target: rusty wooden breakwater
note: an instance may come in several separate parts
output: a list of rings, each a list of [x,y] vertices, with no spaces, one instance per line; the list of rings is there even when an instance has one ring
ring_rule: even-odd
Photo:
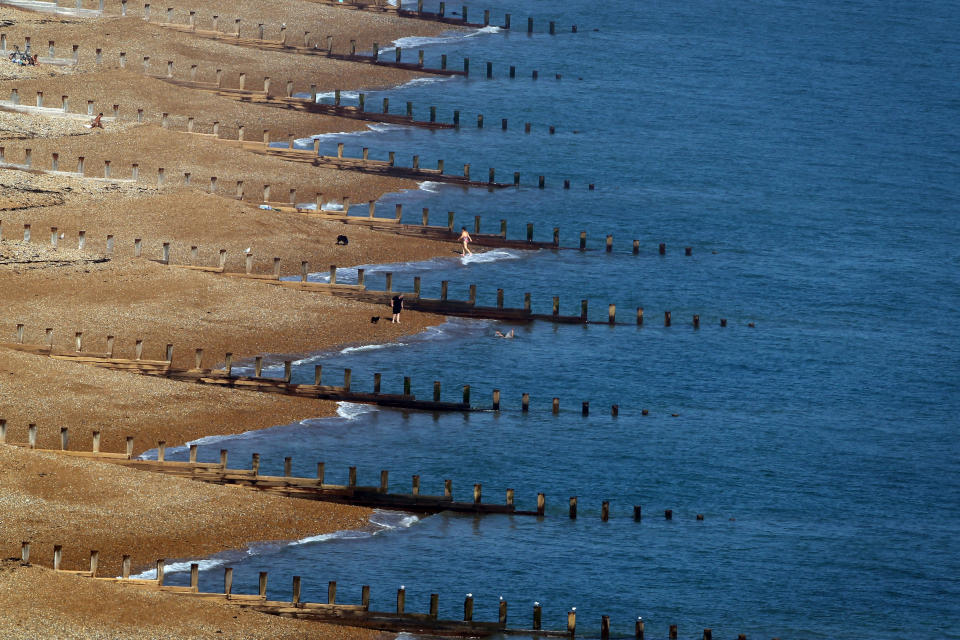
[[[358,485],[357,466],[348,467],[348,484],[342,485],[326,482],[326,462],[316,462],[316,477],[293,476],[291,456],[285,456],[283,476],[260,475],[261,457],[259,453],[252,453],[250,469],[228,467],[229,453],[227,449],[219,449],[219,460],[215,462],[198,461],[199,449],[198,444],[188,444],[188,461],[167,461],[167,442],[157,441],[157,460],[134,458],[134,436],[125,437],[125,452],[103,452],[100,447],[101,431],[91,431],[91,450],[70,449],[70,431],[68,427],[59,427],[60,449],[40,449],[37,445],[39,433],[36,423],[28,423],[25,442],[9,442],[7,421],[0,417],[0,445],[16,446],[35,451],[87,458],[142,470],[176,476],[213,484],[234,485],[258,491],[289,497],[424,514],[434,514],[446,511],[481,515],[496,514],[546,517],[546,493],[537,493],[535,510],[516,509],[513,488],[506,489],[504,504],[484,502],[482,483],[473,483],[471,501],[454,500],[452,480],[444,480],[443,496],[421,493],[421,475],[411,475],[410,493],[389,493],[389,470],[380,470],[379,485]],[[569,519],[578,519],[578,496],[570,496],[568,504]],[[611,502],[605,499],[600,506],[600,520],[607,523],[611,514]],[[642,521],[642,505],[632,505],[632,518],[636,523]],[[664,509],[664,520],[673,521],[673,509]],[[697,513],[695,521],[704,521],[704,514]]]
[[[309,281],[309,261],[300,261],[300,280],[281,280],[281,258],[275,257],[272,262],[272,274],[254,273],[254,257],[252,252],[245,253],[245,272],[226,272],[226,252],[223,248],[219,252],[217,267],[195,264],[200,248],[196,245],[191,246],[192,263],[175,265],[171,261],[171,243],[163,242],[159,256],[153,260],[162,264],[227,276],[251,279],[274,285],[348,298],[368,303],[389,305],[394,294],[403,293],[407,309],[452,316],[490,319],[523,323],[538,320],[564,324],[636,325],[645,326],[645,312],[643,307],[636,307],[635,322],[617,322],[615,304],[607,304],[607,318],[599,320],[589,318],[589,300],[581,299],[578,316],[560,314],[560,296],[553,296],[551,313],[533,313],[531,305],[531,293],[524,293],[523,308],[505,307],[505,293],[503,288],[497,288],[497,302],[495,307],[476,305],[477,285],[470,285],[468,300],[451,300],[448,296],[449,281],[441,281],[440,298],[428,298],[421,296],[421,277],[414,277],[412,291],[402,292],[393,290],[392,273],[386,272],[386,290],[378,291],[366,289],[364,269],[358,269],[358,284],[336,283],[336,265],[330,265],[331,281],[327,283]],[[425,236],[440,240],[456,241],[449,227],[404,225],[381,218],[355,218],[359,221],[371,222],[377,228],[385,222],[390,223],[384,228],[404,234]],[[535,248],[559,248],[555,244],[517,241],[505,238],[505,221],[501,221],[503,231],[500,236],[477,234],[478,242],[490,246],[530,249]],[[134,242],[134,257],[143,257],[143,239],[137,238]],[[57,248],[59,239],[57,227],[51,227],[50,241],[52,248]],[[32,229],[30,223],[24,223],[23,240],[29,243],[32,239]],[[663,327],[673,326],[672,311],[663,311]],[[107,234],[106,255],[112,255],[115,249],[112,235]],[[85,230],[78,233],[78,248],[84,250],[87,239]],[[691,324],[694,329],[701,329],[701,314],[693,314]],[[728,326],[727,318],[719,318],[719,327],[724,328]],[[349,218],[342,214],[330,214],[331,219]],[[327,217],[327,212],[305,214]],[[554,242],[558,242],[558,229],[554,229]],[[528,225],[528,235],[532,238],[532,225]],[[3,235],[2,219],[0,221],[0,240]],[[660,244],[661,256],[665,251],[665,245]],[[755,325],[751,321],[747,326],[752,329]]]
[[[397,61],[383,60],[378,54],[379,43],[374,43],[374,52],[371,56],[357,55],[356,50],[356,40],[351,40],[351,50],[349,54],[334,53],[333,48],[334,35],[326,36],[326,46],[320,48],[320,41],[311,46],[308,31],[304,37],[304,46],[287,43],[285,29],[281,33],[281,39],[276,41],[259,38],[241,37],[239,22],[234,33],[226,33],[214,30],[204,30],[188,25],[173,23],[156,23],[161,27],[205,38],[226,42],[232,45],[267,51],[276,51],[300,55],[318,56],[362,64],[370,64],[385,67],[414,71],[427,74],[448,76],[467,75],[467,71],[442,68],[432,68],[424,65],[421,51],[418,63],[403,62],[397,54]],[[261,35],[263,32],[263,25],[258,25]]]
[[[252,252],[245,253],[245,272],[226,272],[226,250],[220,249],[217,266],[195,265],[200,250],[197,245],[191,246],[191,264],[174,265],[171,261],[171,243],[163,242],[159,257],[153,260],[162,264],[227,276],[252,279],[279,286],[349,298],[368,303],[388,305],[396,293],[403,293],[407,309],[452,316],[490,319],[523,323],[538,320],[563,324],[642,325],[646,322],[644,307],[637,307],[634,322],[617,322],[615,304],[608,304],[606,319],[590,319],[588,299],[580,300],[580,315],[565,315],[560,313],[560,296],[553,296],[551,313],[532,313],[530,292],[524,293],[523,308],[505,307],[505,294],[503,288],[497,288],[497,302],[495,307],[476,305],[477,285],[470,285],[468,300],[452,300],[448,298],[448,281],[441,281],[440,298],[422,297],[420,277],[414,277],[412,291],[402,292],[393,290],[392,273],[387,272],[385,291],[367,290],[364,269],[358,269],[358,284],[336,283],[336,265],[330,265],[331,282],[309,282],[309,262],[300,261],[300,280],[281,280],[281,258],[273,258],[271,274],[254,273],[254,257]],[[403,234],[424,236],[454,242],[456,237],[449,227],[432,227],[428,225],[402,225],[389,219],[356,217],[357,224],[369,223],[374,228],[383,228]],[[558,248],[559,229],[554,228],[554,243],[511,240],[506,238],[505,222],[501,220],[502,235],[477,235],[478,244],[510,248]],[[355,217],[323,211],[319,214],[296,209],[304,214],[347,220]],[[57,248],[59,239],[57,227],[51,227],[50,241],[52,248]],[[134,240],[134,257],[143,257],[142,238]],[[30,223],[24,223],[23,240],[29,243],[33,237]],[[663,311],[663,327],[673,326],[672,311]],[[112,255],[115,249],[112,235],[107,234],[106,255]],[[78,234],[78,248],[82,250],[86,247],[86,232],[81,230]],[[700,314],[693,314],[691,324],[695,330],[701,327]],[[728,327],[727,318],[719,318],[719,327]],[[528,225],[528,237],[533,238],[532,225]],[[665,245],[660,243],[660,255],[665,254]],[[613,236],[608,236],[607,247],[611,246]],[[398,212],[396,220],[400,220],[400,205],[396,205]],[[0,219],[0,240],[3,235],[3,227]],[[581,240],[585,242],[585,233],[581,233]],[[475,223],[479,229],[479,215]],[[423,221],[427,222],[427,209]],[[754,329],[752,321],[747,326]],[[634,241],[635,250],[639,241]],[[688,248],[686,255],[692,255]]]
[[[190,369],[172,367],[173,344],[166,344],[164,360],[142,359],[143,341],[137,339],[135,358],[114,358],[115,336],[107,336],[107,351],[100,353],[83,351],[82,332],[75,333],[75,352],[57,352],[53,346],[53,328],[45,329],[45,344],[24,343],[24,324],[17,324],[17,341],[13,343],[0,343],[1,347],[103,368],[241,390],[281,394],[309,398],[351,402],[406,409],[432,411],[472,411],[469,401],[469,386],[464,386],[464,402],[442,401],[435,392],[433,400],[419,399],[410,392],[410,379],[405,377],[403,394],[380,393],[379,376],[375,381],[373,392],[362,392],[351,389],[351,371],[345,368],[343,385],[321,385],[321,366],[316,364],[314,384],[299,384],[290,382],[292,361],[284,361],[285,372],[283,378],[267,378],[259,375],[262,358],[257,358],[256,376],[238,376],[233,373],[232,353],[226,353],[224,367],[220,369],[202,368],[203,348],[195,350],[196,366]]]
[[[404,632],[446,637],[486,637],[496,635],[526,635],[538,637],[577,637],[578,617],[576,607],[572,607],[567,613],[563,628],[546,630],[543,626],[542,604],[534,601],[529,626],[509,626],[509,604],[502,597],[497,601],[497,621],[481,621],[474,618],[475,601],[472,592],[464,595],[462,620],[439,618],[439,593],[430,593],[429,613],[414,613],[406,610],[407,588],[401,584],[396,592],[396,607],[391,611],[376,611],[371,609],[371,590],[369,585],[362,585],[359,603],[350,604],[339,601],[337,581],[327,581],[327,602],[309,602],[302,599],[304,583],[302,576],[292,576],[289,600],[268,600],[269,571],[258,572],[256,593],[241,593],[234,590],[234,567],[224,567],[222,592],[200,592],[199,587],[199,563],[191,563],[189,569],[189,583],[184,586],[167,584],[167,558],[156,559],[154,578],[132,578],[132,557],[125,553],[121,559],[121,575],[114,577],[100,576],[100,551],[89,550],[89,569],[63,570],[64,546],[56,543],[52,549],[52,571],[60,573],[185,597],[218,602],[271,615],[309,620],[342,626],[367,628],[397,633]],[[633,639],[645,640],[647,623],[641,616],[633,621]],[[20,563],[24,566],[31,566],[31,541],[22,541],[20,547]],[[599,622],[599,637],[603,640],[610,640],[610,616],[602,615]],[[674,624],[667,629],[670,640],[678,640],[678,625]],[[704,628],[701,640],[712,640],[712,629]],[[586,637],[596,637],[595,632],[588,632]],[[746,635],[740,634],[737,640],[746,640]]]
[[[311,98],[295,97],[292,86],[287,96],[275,96],[259,91],[223,87],[215,83],[179,79],[162,76],[153,76],[171,84],[199,90],[241,102],[340,117],[364,121],[385,123],[431,129],[453,129],[456,124],[434,120],[426,121],[416,120],[413,115],[413,104],[407,101],[405,114],[389,112],[389,102],[386,98],[383,112],[372,111],[351,105],[341,105],[338,100],[333,104],[318,102],[316,98],[317,90],[316,85],[310,86]],[[430,112],[435,117],[435,109]]]

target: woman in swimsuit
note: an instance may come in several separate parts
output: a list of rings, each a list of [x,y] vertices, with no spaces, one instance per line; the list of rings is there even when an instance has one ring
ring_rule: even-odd
[[[471,237],[467,231],[466,227],[462,227],[461,233],[457,241],[461,241],[463,245],[463,251],[461,255],[464,256],[468,254],[472,255],[472,251],[468,248],[468,243],[473,241]]]

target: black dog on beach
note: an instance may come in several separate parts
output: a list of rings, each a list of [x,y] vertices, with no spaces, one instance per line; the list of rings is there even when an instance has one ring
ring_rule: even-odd
[[[380,316],[373,316],[370,321],[372,325],[373,324],[377,324],[379,322],[380,318]]]
[[[336,243],[338,245],[348,245],[348,237],[345,235],[338,235]]]

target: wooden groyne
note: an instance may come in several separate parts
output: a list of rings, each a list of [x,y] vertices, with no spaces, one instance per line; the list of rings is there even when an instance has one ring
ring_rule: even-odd
[[[300,575],[292,575],[290,600],[268,600],[269,571],[262,571],[258,573],[256,593],[240,593],[234,589],[234,567],[224,567],[223,591],[219,592],[200,592],[199,587],[199,563],[190,563],[188,586],[167,585],[167,559],[157,559],[155,566],[155,578],[131,578],[131,555],[122,555],[120,577],[100,576],[100,551],[89,551],[89,569],[63,570],[64,545],[53,545],[52,571],[61,573],[184,597],[214,601],[271,615],[309,620],[342,626],[367,628],[396,633],[401,632],[424,634],[445,637],[487,637],[495,635],[526,635],[538,637],[575,637],[577,633],[577,608],[569,609],[562,629],[544,629],[542,622],[542,604],[534,602],[530,626],[509,626],[509,605],[502,597],[497,603],[498,613],[496,621],[474,620],[474,595],[468,592],[463,600],[463,616],[461,620],[439,618],[439,593],[430,594],[429,613],[414,613],[406,610],[406,588],[403,584],[396,591],[396,608],[392,611],[376,611],[371,609],[371,590],[369,585],[362,585],[359,603],[350,604],[340,601],[336,581],[327,581],[327,602],[309,602],[302,599],[304,581]],[[31,565],[31,541],[22,541],[20,551],[20,563],[24,566]],[[610,625],[609,616],[601,616],[600,635],[603,640],[609,640]],[[634,633],[635,640],[645,640],[645,624],[642,618],[637,618]],[[670,638],[677,639],[677,625],[670,625]],[[704,640],[712,640],[711,629],[704,629]]]
[[[260,91],[243,90],[223,87],[215,83],[187,80],[163,76],[153,76],[168,83],[209,93],[241,102],[261,105],[357,120],[431,129],[453,129],[456,125],[448,122],[416,120],[413,116],[413,104],[407,101],[407,114],[389,113],[389,100],[384,98],[386,106],[383,112],[373,111],[350,105],[342,105],[338,99],[332,104],[318,102],[316,98],[316,85],[311,85],[311,98],[303,98],[293,95],[293,87],[290,88],[290,95],[282,96],[273,96]]]
[[[427,74],[450,76],[467,75],[468,71],[463,71],[444,68],[432,68],[424,66],[422,50],[417,63],[402,62],[400,53],[396,54],[396,61],[381,59],[379,55],[379,43],[374,43],[373,53],[368,56],[356,54],[356,40],[351,40],[351,50],[349,54],[334,53],[333,48],[334,36],[327,36],[325,46],[321,47],[320,41],[310,45],[309,32],[304,37],[304,45],[290,44],[286,38],[286,28],[281,29],[280,40],[266,40],[262,38],[264,24],[257,25],[261,38],[240,37],[240,22],[237,20],[235,33],[225,33],[220,31],[197,29],[195,25],[171,23],[155,23],[161,27],[190,34],[198,37],[226,42],[232,45],[267,51],[276,51],[298,55],[319,56],[337,60],[414,71]]]
[[[469,402],[469,386],[465,387],[464,402],[442,401],[436,393],[433,400],[421,400],[411,394],[409,378],[405,379],[404,394],[381,393],[378,379],[372,392],[359,392],[351,389],[351,373],[349,369],[344,370],[344,384],[339,386],[321,385],[321,365],[315,365],[315,384],[298,384],[290,382],[292,361],[284,362],[285,373],[283,378],[269,378],[256,376],[237,376],[232,373],[232,353],[226,353],[224,369],[202,368],[203,349],[196,349],[196,367],[187,369],[172,367],[173,344],[166,344],[164,360],[147,360],[142,358],[143,341],[136,340],[136,358],[118,358],[113,355],[114,336],[108,336],[106,353],[83,352],[82,332],[75,333],[76,350],[72,352],[59,352],[53,349],[53,329],[46,329],[47,342],[43,344],[23,343],[24,328],[22,324],[17,326],[17,343],[0,343],[0,348],[6,348],[109,369],[242,390],[289,395],[299,397],[332,400],[425,411],[474,411]]]
[[[302,600],[304,581],[301,575],[292,576],[289,600],[268,600],[269,571],[260,571],[257,577],[256,593],[242,593],[235,590],[233,566],[225,566],[223,572],[223,591],[202,593],[199,589],[199,563],[191,563],[189,569],[189,583],[183,586],[167,584],[167,558],[156,559],[154,578],[131,578],[131,555],[123,555],[121,559],[121,575],[114,577],[100,576],[100,551],[90,549],[88,569],[63,570],[64,544],[55,544],[52,548],[52,571],[157,592],[174,594],[179,597],[203,599],[272,615],[309,620],[342,626],[367,628],[396,633],[402,632],[447,637],[487,637],[497,635],[523,635],[537,637],[577,638],[579,620],[576,606],[569,609],[561,628],[547,629],[543,627],[542,603],[534,602],[529,626],[510,626],[509,603],[502,598],[497,601],[497,621],[482,621],[474,619],[475,599],[472,592],[463,596],[463,619],[442,619],[439,615],[440,593],[430,593],[428,613],[408,612],[406,605],[407,588],[402,584],[396,591],[395,608],[391,611],[376,611],[371,609],[371,589],[369,585],[361,585],[359,604],[341,602],[337,581],[327,581],[327,602],[311,602]],[[632,620],[632,636],[635,640],[645,640],[647,623],[642,616]],[[599,640],[611,640],[611,616],[601,615],[599,622]],[[21,541],[19,562],[23,566],[31,566],[31,541]],[[671,623],[667,630],[669,640],[679,640],[679,626]],[[700,637],[704,640],[713,640],[712,628],[704,628]],[[589,631],[579,637],[598,637],[595,631]],[[746,640],[746,634],[739,634],[736,640]]]
[[[403,292],[407,309],[452,316],[499,320],[523,323],[538,320],[562,324],[636,325],[644,327],[646,315],[643,307],[637,307],[631,322],[618,321],[616,304],[607,304],[605,319],[591,319],[589,315],[589,301],[581,298],[578,315],[565,315],[560,312],[560,296],[553,296],[551,313],[533,313],[530,292],[523,294],[523,308],[505,307],[505,290],[498,287],[496,307],[476,305],[477,285],[469,285],[469,297],[465,300],[453,300],[448,297],[449,281],[441,281],[440,298],[427,298],[422,295],[420,277],[414,277],[412,291]],[[382,292],[366,288],[364,269],[358,269],[358,284],[343,284],[336,281],[337,265],[330,265],[331,283],[309,282],[309,261],[300,261],[300,280],[281,280],[281,258],[272,259],[272,273],[254,273],[254,253],[245,253],[245,272],[226,272],[226,250],[220,249],[216,266],[195,264],[200,248],[196,245],[191,246],[191,264],[175,264],[171,262],[171,243],[164,242],[155,261],[167,265],[231,277],[251,279],[278,286],[348,298],[373,304],[390,304],[392,297],[401,291],[393,289],[393,273],[385,272],[386,288]],[[402,207],[398,204],[396,219],[348,216],[341,212],[303,210],[279,203],[271,203],[290,211],[351,224],[363,224],[377,230],[385,230],[404,235],[414,235],[438,240],[456,242],[452,227],[429,226],[428,210],[424,209],[423,225],[404,225],[399,222]],[[475,234],[476,243],[486,246],[522,249],[559,249],[559,229],[554,228],[554,241],[550,243],[533,241],[533,225],[527,225],[529,240],[525,242],[506,238],[506,221],[501,219],[501,235]],[[143,241],[138,237],[134,242],[134,257],[143,257]],[[50,242],[53,249],[59,245],[58,227],[51,227]],[[675,323],[670,310],[663,312],[663,327],[671,327]],[[107,234],[106,255],[113,255],[115,248],[112,235]],[[32,237],[31,224],[24,223],[23,240],[30,243]],[[701,314],[693,314],[690,325],[695,330],[701,327]],[[84,250],[87,237],[85,230],[78,233],[78,248]],[[586,233],[581,232],[581,250],[585,250]],[[719,327],[728,327],[727,318],[719,318]],[[660,243],[659,254],[666,255],[665,244]],[[638,254],[639,241],[634,241],[634,255]],[[607,236],[607,248],[612,247],[612,236]],[[0,240],[4,228],[0,219]],[[685,255],[690,256],[692,252],[688,246]],[[476,219],[476,229],[480,224],[479,215]],[[371,200],[370,209],[372,215],[374,204]],[[746,325],[754,329],[752,321]],[[0,147],[1,160],[4,147]]]
[[[504,504],[484,502],[481,482],[472,484],[472,501],[458,501],[454,499],[452,480],[444,480],[443,496],[421,493],[421,475],[412,475],[410,493],[389,493],[389,470],[380,470],[379,485],[358,485],[357,466],[348,467],[348,484],[340,485],[326,482],[326,462],[316,462],[316,477],[292,476],[292,456],[284,457],[284,471],[282,476],[260,475],[261,457],[259,453],[252,453],[250,469],[228,467],[229,453],[227,449],[220,449],[218,462],[198,462],[199,448],[197,444],[188,444],[188,461],[167,461],[167,443],[161,440],[156,443],[157,460],[134,458],[134,437],[126,436],[125,452],[104,452],[100,450],[101,433],[98,429],[91,432],[91,450],[70,449],[70,431],[68,427],[59,427],[60,449],[41,449],[37,447],[39,433],[37,423],[28,423],[25,442],[9,442],[7,420],[0,418],[0,445],[16,446],[36,451],[87,458],[156,473],[161,473],[213,484],[241,486],[248,489],[289,497],[424,514],[434,514],[447,511],[480,515],[495,514],[546,517],[546,493],[537,493],[535,510],[516,509],[513,488],[506,489]],[[568,504],[569,519],[578,519],[578,496],[570,496]],[[600,519],[605,523],[611,517],[611,501],[601,502]],[[632,521],[642,522],[642,505],[632,505]],[[664,509],[664,520],[673,521],[673,509]],[[698,522],[705,520],[704,514],[698,513],[694,519]]]

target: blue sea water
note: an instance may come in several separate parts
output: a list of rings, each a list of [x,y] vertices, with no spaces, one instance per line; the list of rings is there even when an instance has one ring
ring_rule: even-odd
[[[430,593],[439,593],[443,616],[460,616],[464,593],[474,593],[477,619],[495,619],[499,596],[509,601],[511,626],[527,626],[533,601],[543,603],[545,627],[563,628],[567,610],[577,606],[579,633],[598,637],[601,615],[610,615],[614,636],[632,635],[634,620],[643,615],[651,637],[664,637],[671,623],[688,639],[711,627],[716,637],[846,638],[960,637],[958,374],[960,136],[960,18],[954,3],[779,1],[549,3],[519,0],[490,6],[495,25],[510,11],[515,29],[423,43],[428,66],[471,58],[471,76],[368,93],[368,106],[388,95],[394,112],[409,99],[423,120],[431,104],[445,121],[461,110],[460,131],[379,127],[366,134],[323,137],[324,152],[345,141],[348,155],[419,157],[423,167],[443,157],[449,172],[467,162],[482,180],[493,166],[501,182],[520,171],[522,187],[496,191],[433,185],[380,200],[385,216],[400,202],[414,223],[425,206],[440,224],[455,210],[459,227],[482,215],[483,231],[496,232],[505,218],[511,237],[524,237],[526,222],[546,241],[557,226],[567,247],[585,230],[591,251],[500,251],[466,262],[455,256],[368,269],[367,286],[380,287],[384,271],[394,272],[394,288],[410,290],[413,275],[421,276],[425,295],[439,295],[440,280],[450,281],[450,298],[466,298],[468,285],[477,283],[479,304],[493,304],[499,287],[512,307],[529,291],[536,311],[547,312],[556,294],[564,314],[578,314],[582,298],[599,321],[614,302],[623,326],[517,325],[515,341],[493,339],[496,322],[455,320],[387,346],[314,354],[297,364],[294,379],[312,382],[315,362],[332,381],[350,366],[355,388],[370,388],[373,372],[383,373],[383,391],[398,392],[409,375],[416,395],[430,397],[436,379],[450,401],[469,383],[474,406],[489,405],[492,389],[501,390],[504,411],[444,415],[342,407],[344,417],[286,425],[201,446],[201,458],[227,447],[234,465],[259,451],[264,472],[279,472],[284,456],[293,456],[294,473],[310,476],[323,460],[331,482],[346,482],[348,466],[357,465],[361,484],[377,484],[380,469],[390,469],[391,489],[407,489],[412,474],[420,474],[424,493],[439,493],[450,478],[457,498],[470,499],[473,482],[483,483],[484,500],[502,501],[504,489],[515,488],[518,506],[532,509],[537,491],[547,494],[547,518],[439,516],[375,526],[368,532],[256,548],[221,559],[235,567],[235,591],[255,589],[257,571],[270,570],[271,597],[288,598],[291,575],[304,575],[304,599],[324,600],[327,580],[337,580],[341,601],[359,601],[360,584],[371,584],[374,608],[390,610],[399,584],[407,588],[407,609],[425,611]],[[202,573],[202,587],[215,589],[221,578],[216,570]],[[567,498],[579,496],[579,519],[567,519]],[[611,521],[599,521],[602,500],[611,501]],[[637,306],[646,310],[643,327],[631,325]],[[520,413],[520,395],[531,394],[531,412]],[[614,253],[601,250],[605,234],[614,235]],[[407,41],[404,59],[413,59],[419,43]],[[632,505],[643,505],[643,522],[632,521]],[[535,16],[536,33],[524,33],[527,15]],[[552,397],[561,398],[560,415],[549,412]],[[556,20],[557,36],[545,34],[547,20]]]

